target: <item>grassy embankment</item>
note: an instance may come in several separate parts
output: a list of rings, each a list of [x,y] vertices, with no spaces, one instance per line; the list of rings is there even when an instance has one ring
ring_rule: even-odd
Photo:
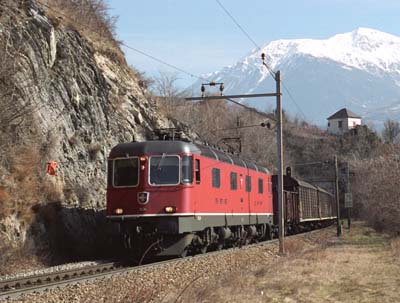
[[[380,234],[358,222],[350,231],[344,228],[344,235],[339,239],[323,239],[322,244],[299,242],[289,240],[287,244],[288,256],[271,263],[253,266],[250,272],[239,270],[223,279],[209,282],[205,285],[198,285],[187,290],[182,298],[183,302],[189,298],[196,298],[196,302],[311,302],[400,302],[400,238],[393,238],[384,234]]]

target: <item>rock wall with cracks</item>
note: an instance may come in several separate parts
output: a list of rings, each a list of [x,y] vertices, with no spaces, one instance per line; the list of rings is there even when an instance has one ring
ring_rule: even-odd
[[[18,227],[17,240],[24,241],[28,232],[46,234],[53,224],[63,225],[63,238],[67,234],[75,241],[80,238],[88,239],[87,231],[110,228],[108,223],[102,219],[98,220],[89,219],[91,212],[81,211],[64,211],[71,208],[82,209],[96,209],[96,219],[105,205],[106,165],[107,154],[114,145],[120,142],[139,141],[148,139],[152,130],[157,128],[174,127],[174,123],[159,114],[154,103],[136,75],[126,64],[121,64],[104,54],[87,38],[74,29],[60,24],[54,25],[47,15],[46,8],[32,0],[26,1],[5,1],[0,4],[0,45],[8,62],[12,59],[15,72],[10,75],[18,93],[13,104],[16,108],[29,109],[24,118],[11,121],[3,132],[3,138],[0,143],[4,151],[11,141],[17,145],[29,144],[36,146],[40,154],[39,171],[41,182],[52,184],[57,192],[50,199],[45,197],[33,204],[37,215],[35,226]],[[7,165],[1,165],[0,188],[6,189],[13,187],[9,183]],[[47,161],[57,161],[59,165],[57,176],[47,176],[44,171]],[[58,221],[41,219],[42,209],[49,209],[49,202],[58,204],[51,213],[56,216]],[[0,227],[4,234],[15,232],[15,226],[8,226],[3,217]],[[17,222],[19,217],[13,214],[12,221],[9,217],[7,222]],[[2,153],[3,159],[0,164],[5,164],[8,153]],[[83,220],[78,216],[82,213],[86,214]]]

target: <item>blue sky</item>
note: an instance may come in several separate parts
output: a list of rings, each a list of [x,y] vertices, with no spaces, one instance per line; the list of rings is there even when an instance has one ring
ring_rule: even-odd
[[[193,74],[198,75],[217,70],[236,61],[250,52],[255,46],[236,26],[215,0],[192,1],[182,0],[144,1],[126,0],[108,0],[112,14],[119,16],[117,31],[118,38],[131,46],[163,60]],[[279,1],[263,0],[219,0],[247,32],[256,43],[261,46],[273,40],[305,38],[325,39],[335,34],[351,31],[359,27],[369,27],[400,36],[400,23],[399,18],[400,0],[283,0]],[[194,79],[123,47],[129,64],[150,76],[156,76],[159,71],[176,72],[182,86],[190,84]]]

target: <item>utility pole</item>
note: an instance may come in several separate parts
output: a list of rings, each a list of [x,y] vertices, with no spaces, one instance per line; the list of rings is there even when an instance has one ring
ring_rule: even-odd
[[[278,169],[278,200],[279,238],[279,253],[283,255],[285,251],[284,246],[284,228],[285,230],[284,217],[285,217],[283,203],[283,160],[282,125],[282,115],[281,92],[281,86],[280,71],[275,72],[276,88],[276,100],[277,106],[276,111],[277,127],[277,131],[278,159],[277,163]]]
[[[347,178],[346,187],[346,191],[348,195],[351,195],[350,186],[350,177],[349,166],[349,162],[345,162],[347,163]],[[348,229],[352,228],[351,227],[351,207],[349,207],[347,208],[348,212],[347,214],[348,218]]]
[[[336,198],[337,216],[337,235],[338,237],[341,236],[341,225],[340,212],[339,193],[338,171],[338,166],[337,155],[334,156],[335,175],[335,194]]]
[[[202,95],[201,97],[195,97],[185,98],[185,100],[190,101],[203,101],[207,99],[220,100],[227,100],[231,101],[236,104],[241,105],[241,104],[231,99],[240,98],[271,97],[276,97],[276,108],[277,130],[277,150],[278,158],[277,162],[278,172],[278,209],[279,247],[279,253],[284,255],[284,228],[285,230],[284,221],[283,196],[283,149],[282,136],[283,138],[282,129],[282,115],[281,92],[281,84],[280,71],[274,72],[271,71],[264,61],[265,59],[265,54],[262,54],[263,65],[270,71],[273,76],[276,83],[276,93],[248,94],[231,95],[211,96],[205,96],[205,92],[204,85],[212,85],[210,84],[203,84],[201,89]],[[218,83],[210,82],[214,85]],[[220,88],[222,95],[222,89]]]

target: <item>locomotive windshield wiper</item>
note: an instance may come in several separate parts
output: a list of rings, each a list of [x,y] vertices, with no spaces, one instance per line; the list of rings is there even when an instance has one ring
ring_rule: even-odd
[[[162,163],[164,160],[166,156],[166,153],[163,153],[161,159],[158,164],[156,168],[157,171],[162,169],[161,168]]]

